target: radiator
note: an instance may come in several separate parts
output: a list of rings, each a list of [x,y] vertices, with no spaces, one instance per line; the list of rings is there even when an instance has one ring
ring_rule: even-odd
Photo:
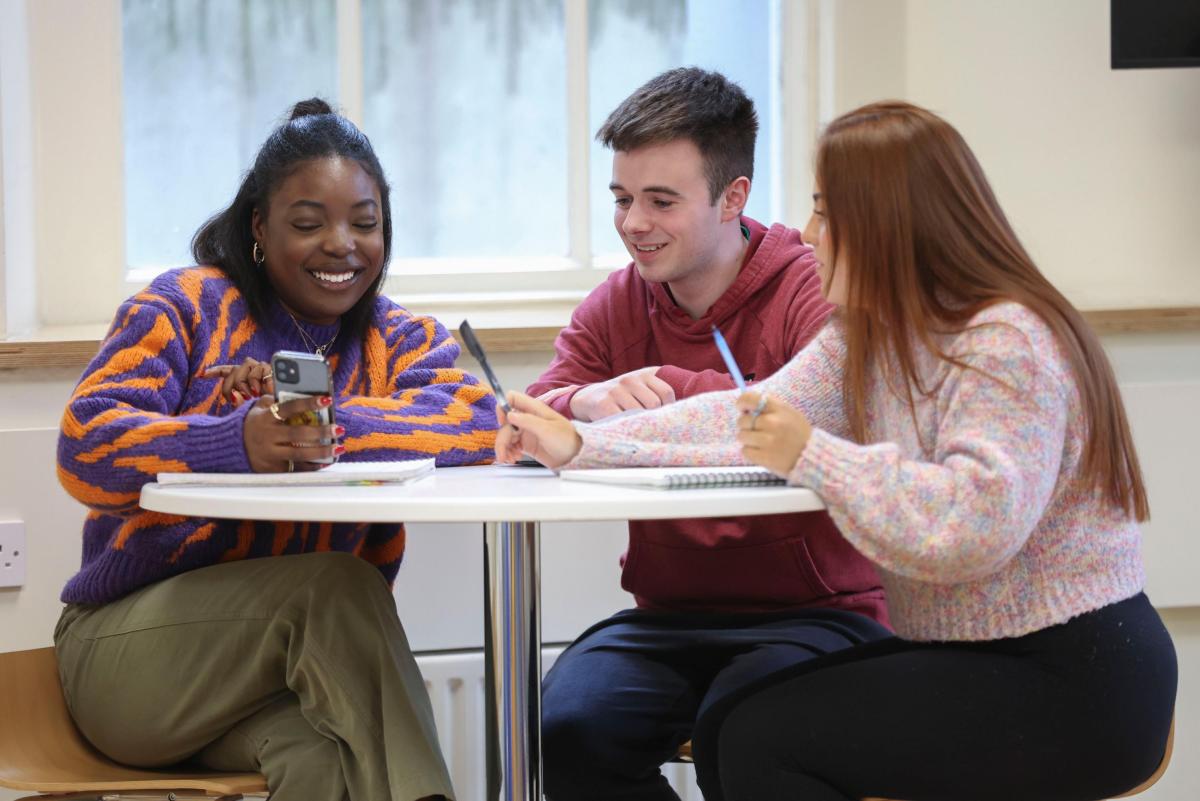
[[[469,651],[421,655],[417,657],[432,703],[441,745],[459,801],[485,801],[486,775],[484,742],[485,720],[484,662],[482,651]],[[693,766],[685,764],[670,764],[664,767],[664,773],[683,801],[702,801],[702,796],[695,784]],[[543,671],[547,670],[561,651],[561,647],[543,649]]]

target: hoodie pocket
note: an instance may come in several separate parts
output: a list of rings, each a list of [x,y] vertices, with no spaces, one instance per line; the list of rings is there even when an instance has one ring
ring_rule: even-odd
[[[674,548],[639,538],[631,540],[622,576],[622,587],[650,605],[673,607],[774,607],[810,605],[834,593],[819,573],[803,538],[790,537],[768,542],[736,547]]]

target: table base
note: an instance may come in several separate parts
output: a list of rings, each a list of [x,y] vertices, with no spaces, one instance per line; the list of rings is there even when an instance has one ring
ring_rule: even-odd
[[[487,801],[542,801],[541,738],[541,693],[540,562],[539,523],[530,522],[490,522],[484,524],[485,661]]]

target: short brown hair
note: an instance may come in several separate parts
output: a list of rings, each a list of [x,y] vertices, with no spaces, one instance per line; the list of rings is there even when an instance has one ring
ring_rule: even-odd
[[[758,124],[753,102],[738,85],[719,73],[690,67],[669,70],[652,79],[635,91],[612,112],[596,134],[596,139],[611,150],[627,152],[646,145],[660,144],[679,139],[690,139],[700,150],[710,191],[710,202],[715,203],[727,186],[739,176],[753,177],[754,150]]]

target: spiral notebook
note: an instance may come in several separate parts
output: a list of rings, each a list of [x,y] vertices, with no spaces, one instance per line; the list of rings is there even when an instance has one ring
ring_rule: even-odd
[[[679,489],[786,485],[786,480],[764,468],[752,466],[652,467],[562,470],[558,476],[565,480],[611,484],[658,489]]]
[[[159,473],[156,478],[159,484],[165,486],[311,486],[334,485],[362,485],[404,483],[430,473],[434,470],[436,461],[432,458],[402,461],[356,462],[339,462],[316,471],[288,473]]]

